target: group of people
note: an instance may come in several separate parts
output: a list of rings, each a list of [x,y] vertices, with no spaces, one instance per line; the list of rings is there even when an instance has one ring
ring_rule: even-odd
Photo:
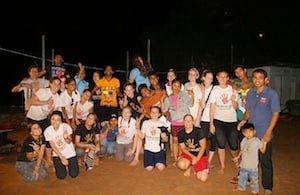
[[[91,169],[107,156],[108,158],[115,157],[116,161],[125,161],[132,165],[138,165],[140,153],[143,153],[145,169],[150,171],[156,168],[161,171],[167,167],[167,151],[174,160],[172,165],[184,171],[184,176],[190,176],[192,170],[196,175],[197,179],[204,182],[208,179],[213,157],[217,149],[220,163],[219,175],[225,172],[225,150],[227,142],[231,152],[231,158],[239,172],[236,178],[238,185],[237,190],[245,190],[246,182],[250,181],[252,194],[258,194],[258,163],[261,162],[262,174],[262,183],[266,194],[271,194],[273,187],[273,175],[271,155],[272,151],[272,134],[279,116],[280,110],[279,98],[276,92],[268,86],[269,82],[266,70],[260,69],[255,69],[251,78],[247,76],[246,68],[241,65],[234,67],[235,78],[231,79],[229,73],[223,70],[216,72],[216,78],[210,69],[201,71],[192,66],[188,71],[188,81],[184,83],[177,77],[175,70],[171,69],[167,72],[166,82],[161,82],[160,78],[151,65],[138,55],[133,56],[132,62],[134,66],[122,89],[119,79],[113,76],[114,72],[112,65],[105,65],[103,74],[96,70],[93,74],[93,85],[86,81],[86,73],[82,64],[78,62],[79,72],[72,78],[63,63],[62,55],[56,55],[55,64],[40,72],[37,66],[32,66],[28,69],[29,77],[22,80],[17,86],[13,87],[12,92],[24,91],[26,119],[29,125],[30,137],[25,141],[16,165],[17,169],[27,182],[45,178],[47,174],[46,167],[53,165],[57,178],[64,179],[68,172],[71,177],[76,177],[79,173],[79,167],[85,165],[87,169]],[[40,77],[48,73],[48,80]]]

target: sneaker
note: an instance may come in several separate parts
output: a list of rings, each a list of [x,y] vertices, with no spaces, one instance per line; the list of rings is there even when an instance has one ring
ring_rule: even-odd
[[[238,176],[236,176],[234,177],[230,180],[231,185],[232,184],[238,184]]]
[[[265,188],[264,195],[272,195],[272,190],[266,189]]]

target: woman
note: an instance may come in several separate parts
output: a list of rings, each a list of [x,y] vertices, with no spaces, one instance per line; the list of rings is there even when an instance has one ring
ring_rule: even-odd
[[[77,158],[74,146],[72,142],[72,138],[71,136],[73,131],[71,127],[67,123],[63,123],[62,120],[63,116],[61,111],[53,111],[50,117],[50,126],[45,129],[44,135],[47,141],[49,141],[51,147],[53,151],[52,155],[54,164],[56,177],[59,179],[64,179],[67,175],[67,171],[72,178],[77,177],[79,173],[79,169],[77,161]]]
[[[42,130],[39,124],[37,123],[33,123],[29,125],[29,128],[30,134],[27,138],[23,143],[21,151],[17,159],[16,164],[16,170],[22,175],[24,180],[27,182],[32,182],[45,179],[48,175],[48,173],[43,162],[43,157],[45,149],[45,145],[46,143],[44,138],[42,135]]]
[[[78,157],[78,163],[80,167],[83,161],[84,162],[87,169],[91,170],[92,168],[93,170],[93,165],[98,161],[92,162],[95,160],[93,159],[97,160],[97,158],[94,158],[96,153],[100,150],[100,139],[99,134],[100,132],[97,126],[98,122],[97,114],[93,113],[89,113],[86,118],[85,122],[77,127],[75,131],[75,137],[76,153]]]

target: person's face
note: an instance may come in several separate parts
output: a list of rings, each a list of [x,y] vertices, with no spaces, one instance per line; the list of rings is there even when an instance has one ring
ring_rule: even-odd
[[[195,82],[198,76],[196,72],[193,70],[189,70],[188,75],[188,80],[192,82]]]
[[[190,116],[186,116],[184,119],[184,124],[185,128],[189,129],[193,128],[193,124],[194,126],[193,122],[194,122],[192,117]]]
[[[38,76],[39,72],[37,68],[31,68],[29,72],[30,79],[31,78],[35,79],[38,78]]]
[[[130,96],[128,97],[132,97],[134,93],[134,89],[131,87],[133,86],[127,85],[124,90],[125,95]]]
[[[89,91],[85,91],[82,95],[83,100],[86,100],[87,101],[91,99],[91,92]]]
[[[151,119],[153,119],[157,120],[158,119],[160,115],[159,110],[158,108],[151,108],[150,115]]]
[[[253,79],[253,83],[255,87],[261,87],[265,85],[268,81],[268,79],[264,77],[265,76],[261,73],[257,72],[253,74],[253,78],[251,79]]]
[[[159,81],[159,79],[157,75],[153,75],[149,76],[149,81],[151,85],[157,85]]]
[[[107,66],[104,72],[105,75],[112,75],[113,74],[113,70],[111,66]]]
[[[213,80],[213,74],[212,73],[208,73],[205,75],[206,76],[202,78],[204,82],[205,86],[210,86],[212,84]]]
[[[76,88],[76,82],[72,80],[71,82],[66,85],[66,88],[70,91],[74,91]]]
[[[94,72],[93,75],[93,80],[95,83],[100,79],[100,75],[96,72]]]
[[[143,88],[141,91],[142,98],[143,97],[149,97],[150,95],[150,90],[147,88]]]
[[[174,94],[178,94],[180,92],[181,88],[181,83],[179,82],[174,82],[172,85],[172,90]]]
[[[56,79],[51,83],[50,84],[51,89],[55,91],[56,93],[61,87],[61,81],[57,79]]]
[[[172,82],[176,77],[174,73],[175,72],[168,72],[167,75],[167,80],[170,82]]]
[[[42,134],[42,130],[40,126],[37,124],[33,124],[31,127],[31,135],[34,136],[40,136]]]
[[[127,120],[131,117],[131,112],[129,108],[124,108],[122,111],[122,117]]]
[[[87,118],[85,123],[90,126],[94,125],[96,121],[95,116],[93,114],[89,114]]]
[[[243,135],[248,139],[252,138],[252,136],[253,138],[256,132],[255,130],[251,129],[244,129],[243,131]]]
[[[62,120],[60,116],[56,114],[55,114],[51,117],[50,122],[51,124],[54,128],[55,129],[59,128],[60,124],[61,124]]]
[[[109,125],[114,128],[115,127],[118,125],[118,120],[115,118],[111,118],[109,121]]]
[[[222,85],[226,85],[228,80],[229,80],[228,74],[225,72],[220,72],[219,74],[218,72],[217,79],[219,84]]]
[[[244,69],[240,67],[239,67],[234,70],[235,74],[236,77],[240,79],[244,77],[246,74],[245,69]]]
[[[64,61],[63,57],[60,55],[56,55],[54,59],[55,66],[56,65],[61,65]]]

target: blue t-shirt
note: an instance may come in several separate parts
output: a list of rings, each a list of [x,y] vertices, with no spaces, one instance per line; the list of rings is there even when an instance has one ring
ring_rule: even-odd
[[[145,77],[143,76],[138,68],[133,68],[130,73],[129,78],[133,78],[135,80],[136,84],[136,89],[138,89],[139,85],[144,83],[148,86],[146,87],[150,87],[150,83],[148,77]]]
[[[280,103],[278,93],[274,90],[267,86],[265,86],[263,91],[260,94],[256,93],[256,89],[255,88],[251,88],[247,95],[246,102],[246,110],[249,110],[251,114],[249,119],[248,122],[254,124],[256,131],[256,136],[260,138],[264,135],[265,132],[268,127],[273,114],[273,113],[282,111],[281,110]]]

